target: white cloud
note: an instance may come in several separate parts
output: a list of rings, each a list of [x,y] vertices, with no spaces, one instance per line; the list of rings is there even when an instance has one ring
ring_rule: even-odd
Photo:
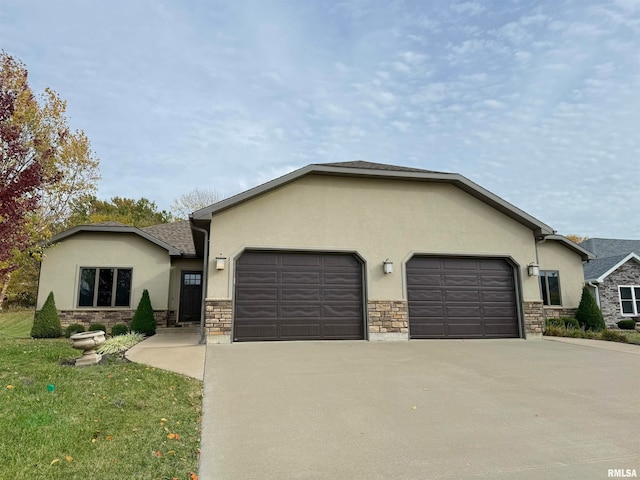
[[[485,6],[481,2],[475,1],[467,1],[467,2],[451,4],[450,8],[456,13],[461,14],[476,15],[485,11]]]

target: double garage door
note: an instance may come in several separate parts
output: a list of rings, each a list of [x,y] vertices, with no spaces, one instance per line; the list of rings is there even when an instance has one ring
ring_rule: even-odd
[[[349,339],[361,339],[365,338],[363,271],[362,263],[353,254],[329,254],[278,252],[245,252],[238,260],[236,266],[235,307],[233,341]],[[407,283],[410,338],[498,338],[519,336],[513,268],[504,259],[421,257],[414,257],[407,264]]]

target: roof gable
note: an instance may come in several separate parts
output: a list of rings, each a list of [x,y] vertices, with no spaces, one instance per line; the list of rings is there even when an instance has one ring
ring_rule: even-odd
[[[166,250],[170,256],[180,256],[183,252],[174,246],[142,230],[132,226],[128,226],[117,222],[104,222],[96,224],[80,225],[72,228],[56,235],[49,240],[45,245],[50,245],[64,240],[80,233],[87,232],[127,233],[137,235],[150,242]]]
[[[195,212],[190,217],[196,223],[203,227],[207,226],[211,220],[211,215],[226,210],[253,198],[309,175],[349,176],[364,178],[389,179],[414,181],[448,183],[457,187],[534,231],[536,236],[543,237],[555,233],[552,228],[511,204],[461,175],[454,173],[446,173],[360,161],[350,162],[319,164],[312,164],[275,179]]]
[[[634,261],[640,264],[640,256],[634,253],[630,253],[625,255],[620,255],[601,258],[596,259],[584,264],[584,275],[585,281],[589,282],[600,283],[623,265],[630,261]]]

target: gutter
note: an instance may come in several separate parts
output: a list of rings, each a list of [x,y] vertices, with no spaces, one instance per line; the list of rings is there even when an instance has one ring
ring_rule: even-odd
[[[600,282],[596,280],[588,280],[587,279],[586,284],[591,287],[594,288],[595,292],[595,297],[597,305],[600,309],[600,306],[599,288],[598,286]]]
[[[205,325],[205,303],[208,286],[208,272],[209,240],[209,232],[202,228],[198,227],[193,223],[193,219],[190,220],[191,228],[204,234],[205,239],[204,240],[203,278],[201,303],[200,322],[200,344],[206,344]]]

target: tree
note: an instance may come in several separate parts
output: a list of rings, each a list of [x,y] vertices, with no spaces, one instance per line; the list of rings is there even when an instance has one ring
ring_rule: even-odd
[[[170,208],[171,211],[176,218],[187,219],[190,214],[198,210],[206,207],[215,203],[221,199],[220,195],[216,190],[208,189],[199,189],[197,188],[182,195],[173,201]]]
[[[574,234],[569,234],[565,236],[567,238],[573,242],[577,244],[579,244],[588,239],[590,237],[584,236],[582,236]]]
[[[156,330],[156,324],[150,300],[149,294],[147,289],[144,289],[142,296],[132,319],[130,331],[140,333],[149,336],[154,335]]]
[[[53,292],[50,292],[41,310],[36,313],[33,326],[30,335],[34,338],[59,338],[62,334],[62,329],[55,303]]]
[[[92,195],[88,195],[80,198],[74,202],[71,208],[71,214],[67,222],[67,228],[83,224],[96,223],[110,221],[116,221],[128,225],[139,227],[155,225],[172,221],[172,215],[165,211],[159,211],[157,206],[154,202],[144,198],[137,200],[129,198],[114,197],[107,201],[99,199]]]
[[[581,300],[575,316],[581,327],[587,330],[599,331],[606,328],[602,313],[595,300],[589,291],[588,287],[584,284]]]
[[[69,210],[72,200],[82,193],[89,193],[95,190],[98,178],[98,161],[91,151],[88,139],[82,131],[71,132],[65,115],[66,103],[52,90],[47,88],[38,99],[29,86],[27,69],[23,63],[3,51],[0,54],[0,310],[14,271],[18,269],[26,251],[39,242],[48,238],[58,230]]]

